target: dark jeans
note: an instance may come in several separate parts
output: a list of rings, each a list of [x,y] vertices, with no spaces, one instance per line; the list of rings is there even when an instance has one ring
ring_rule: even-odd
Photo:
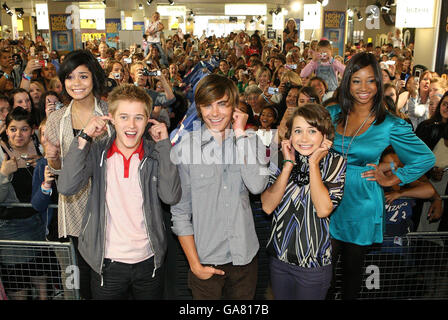
[[[129,264],[113,261],[109,259],[104,259],[103,272],[103,286],[101,286],[101,276],[93,270],[91,272],[91,286],[93,299],[98,300],[127,300],[131,299],[142,300],[154,300],[163,298],[163,276],[164,270],[163,266],[158,268],[154,274],[154,256],[144,261],[134,264]]]
[[[363,246],[341,241],[335,239],[331,239],[332,247],[332,260],[334,268],[332,288],[334,287],[336,279],[335,272],[339,256],[341,256],[342,276],[342,300],[353,300],[358,298],[361,290],[363,275],[365,257],[368,246]]]
[[[270,259],[270,270],[272,291],[276,300],[324,300],[331,283],[332,275],[332,266],[330,265],[312,268],[306,268],[291,264],[286,263],[276,258],[272,257]]]
[[[87,262],[83,258],[78,249],[78,237],[69,236],[74,245],[77,262],[77,265],[79,269],[80,293],[81,299],[88,300],[92,300],[91,288],[90,284],[91,280],[90,281],[91,276],[90,275],[91,269]]]
[[[202,280],[196,277],[190,269],[188,276],[188,283],[189,287],[192,291],[193,298],[196,300],[218,300],[222,298],[230,300],[251,300],[254,298],[257,280],[258,262],[256,256],[249,264],[241,266],[236,266],[231,263],[223,265],[213,266],[213,267],[224,271],[225,275],[214,275],[210,278],[206,280]]]

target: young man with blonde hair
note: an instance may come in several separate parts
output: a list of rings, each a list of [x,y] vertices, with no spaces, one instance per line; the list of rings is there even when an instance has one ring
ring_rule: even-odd
[[[182,197],[178,204],[171,207],[173,226],[172,230],[177,235],[190,266],[189,278],[188,282],[194,299],[254,299],[257,277],[257,254],[259,247],[258,239],[255,230],[253,216],[249,200],[249,193],[258,194],[263,191],[267,183],[268,176],[263,174],[267,166],[257,159],[263,159],[266,149],[255,134],[249,135],[245,130],[248,115],[235,108],[239,101],[238,89],[232,80],[216,74],[212,74],[205,77],[199,82],[195,91],[195,100],[198,113],[202,121],[200,129],[187,133],[172,150],[172,160],[177,163],[182,187]]]
[[[171,205],[177,203],[181,197],[180,180],[176,167],[170,160],[171,145],[168,136],[166,125],[149,118],[152,110],[152,100],[143,89],[133,85],[123,85],[114,89],[109,95],[109,116],[93,117],[71,145],[68,153],[64,159],[64,165],[58,181],[58,191],[65,195],[75,194],[93,177],[86,213],[82,223],[82,231],[79,237],[79,251],[92,269],[92,298],[97,299],[161,299],[163,292],[163,264],[167,248],[167,242],[163,220],[161,202]],[[115,134],[110,138],[92,144],[92,139],[105,132],[108,120],[115,126]],[[143,137],[147,123],[153,124],[150,129],[151,141]]]

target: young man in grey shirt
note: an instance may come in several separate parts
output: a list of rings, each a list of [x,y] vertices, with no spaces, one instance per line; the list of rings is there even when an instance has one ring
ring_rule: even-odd
[[[177,235],[190,266],[188,281],[194,299],[254,299],[257,277],[257,254],[259,247],[248,193],[259,194],[264,190],[267,184],[266,165],[264,158],[266,149],[256,135],[246,133],[245,128],[248,115],[236,109],[239,100],[237,87],[231,80],[219,75],[213,74],[205,77],[198,83],[195,93],[195,97],[198,113],[202,120],[200,127],[184,136],[179,144],[174,147],[171,158],[178,166],[182,189],[182,197],[179,203],[171,207],[173,226],[172,230]]]

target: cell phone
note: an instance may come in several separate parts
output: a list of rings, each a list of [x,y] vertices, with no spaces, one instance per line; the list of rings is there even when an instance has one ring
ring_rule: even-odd
[[[131,64],[132,62],[132,58],[124,58],[123,61],[128,64]]]
[[[407,76],[406,72],[401,72],[400,77],[401,80],[406,80],[406,76]]]
[[[421,74],[421,69],[416,69],[415,72],[415,77],[420,78]]]
[[[39,60],[39,63],[42,67],[46,67],[47,65],[47,61],[45,60]]]
[[[275,94],[277,94],[279,91],[279,89],[274,87],[269,87],[268,89],[268,93],[272,95]]]
[[[387,65],[395,65],[395,61],[393,60],[389,60],[385,62]]]
[[[62,102],[59,101],[55,103],[55,110],[57,110],[61,109],[64,105]]]
[[[297,64],[286,64],[285,67],[292,70],[296,70],[297,68]]]

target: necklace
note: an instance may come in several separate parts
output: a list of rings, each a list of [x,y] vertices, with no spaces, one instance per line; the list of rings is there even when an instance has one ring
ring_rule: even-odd
[[[91,114],[86,122],[83,122],[81,118],[78,116],[77,112],[75,112],[72,108],[72,113],[81,125],[83,130],[89,122],[90,120],[93,116],[93,114]]]
[[[352,143],[357,136],[357,135],[359,132],[363,127],[372,114],[373,111],[371,110],[369,114],[358,129],[356,131],[352,137],[352,138],[347,148],[346,152],[344,152],[344,138],[346,134],[346,130],[348,122],[348,119],[349,115],[347,115],[347,118],[345,122],[343,135],[342,138],[342,144],[341,148],[343,157],[347,160],[349,150]]]

